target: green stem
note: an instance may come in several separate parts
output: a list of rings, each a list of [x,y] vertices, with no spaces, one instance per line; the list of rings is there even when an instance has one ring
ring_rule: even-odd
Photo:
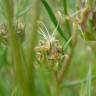
[[[16,72],[17,78],[19,82],[22,87],[23,92],[24,96],[28,96],[27,95],[26,85],[27,87],[26,83],[27,85],[26,81],[25,77],[26,79],[25,74],[27,73],[23,73],[27,71],[24,70],[24,64],[23,55],[22,55],[20,46],[17,40],[15,28],[14,25],[15,27],[14,22],[14,11],[13,0],[4,0],[4,2],[6,17],[5,15],[6,18],[8,30],[8,35],[9,37],[8,38],[10,46],[13,59],[14,66],[16,67]]]
[[[68,74],[71,63],[74,53],[74,49],[77,43],[78,38],[77,40],[77,33],[76,35],[77,31],[77,26],[75,29],[75,27],[77,23],[76,22],[73,26],[73,30],[74,30],[72,33],[72,45],[71,49],[70,49],[68,54],[66,55],[69,57],[65,58],[65,63],[62,67],[60,71],[59,73],[58,71],[58,84],[61,85],[63,81],[64,81],[67,74]]]
[[[32,3],[32,15],[31,28],[31,32],[28,33],[27,44],[28,44],[27,47],[27,57],[26,55],[28,66],[28,76],[29,80],[28,78],[29,82],[29,88],[31,89],[29,89],[31,93],[31,95],[29,96],[36,96],[35,80],[35,75],[34,62],[35,56],[34,47],[36,46],[38,39],[38,31],[37,33],[38,29],[37,22],[39,20],[40,14],[40,10],[41,8],[40,7],[41,3],[40,5],[41,1],[39,0],[33,0]]]
[[[65,21],[66,27],[65,27],[67,32],[69,33],[69,38],[71,36],[71,32],[70,23],[68,19],[65,19]],[[67,1],[69,0],[63,0],[64,12],[66,18],[68,15],[68,10]]]
[[[64,8],[64,14],[67,15],[68,15],[67,4],[67,0],[63,0]]]

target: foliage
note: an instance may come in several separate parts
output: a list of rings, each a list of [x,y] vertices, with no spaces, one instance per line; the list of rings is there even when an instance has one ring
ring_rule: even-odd
[[[96,55],[96,27],[96,10],[95,6],[96,0],[0,0],[0,96],[95,96],[96,94],[95,87],[96,89],[95,83],[96,77],[95,73],[96,73],[95,69],[96,65],[95,66],[96,60],[95,61]]]

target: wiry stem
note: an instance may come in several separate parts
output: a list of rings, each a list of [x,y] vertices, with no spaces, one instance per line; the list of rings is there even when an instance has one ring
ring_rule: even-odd
[[[69,51],[67,58],[65,59],[65,63],[62,67],[62,68],[58,74],[58,84],[61,85],[63,81],[65,78],[65,77],[67,74],[69,70],[69,69],[72,59],[74,53],[74,49],[76,45],[77,41],[77,33],[76,35],[77,29],[77,23],[76,21],[73,25],[73,31],[74,29],[72,36],[72,47]]]
[[[70,51],[67,58],[66,57],[66,62],[62,68],[59,74],[59,76],[58,83],[61,84],[65,78],[66,75],[69,69],[69,67],[71,63],[73,53],[71,49]]]
[[[68,19],[65,19],[65,24],[66,28],[65,26],[67,33],[69,33],[69,38],[71,36],[71,32],[70,23]],[[67,4],[67,0],[63,0],[64,12],[64,14],[67,18],[68,16],[68,9]]]

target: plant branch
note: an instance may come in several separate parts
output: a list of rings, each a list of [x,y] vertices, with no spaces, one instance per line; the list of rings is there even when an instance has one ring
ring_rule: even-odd
[[[14,22],[14,9],[13,0],[6,0],[8,1],[4,0],[3,2],[4,2],[5,9],[4,10],[6,14],[5,13],[6,22],[7,20],[8,33],[8,37],[9,43],[11,50],[11,52],[13,60],[14,65],[16,68],[16,72],[17,78],[19,82],[20,86],[21,85],[24,96],[28,95],[27,94],[26,85],[27,87],[26,78],[26,74],[25,76],[26,72],[24,68],[24,63],[25,65],[24,61],[25,61],[23,57],[23,55],[21,49],[21,48],[17,39],[16,34]]]

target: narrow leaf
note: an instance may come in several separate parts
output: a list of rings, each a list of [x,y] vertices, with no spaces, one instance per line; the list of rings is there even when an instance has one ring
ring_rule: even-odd
[[[52,10],[52,9],[48,3],[47,0],[41,0],[43,4],[46,9],[46,12],[47,10],[49,17],[50,15],[50,18],[52,21],[55,27],[59,26],[58,27],[57,29],[59,33],[67,42],[67,39],[64,34],[62,29],[61,28],[59,24],[58,26],[58,22]]]

